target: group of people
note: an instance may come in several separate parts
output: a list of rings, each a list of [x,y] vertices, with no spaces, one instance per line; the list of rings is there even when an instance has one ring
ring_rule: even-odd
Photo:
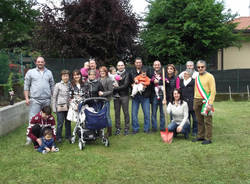
[[[192,130],[193,142],[202,141],[202,144],[210,144],[212,139],[212,118],[213,104],[216,92],[215,87],[215,81],[213,75],[206,71],[206,62],[200,59],[196,64],[198,72],[194,69],[194,64],[191,60],[186,63],[186,70],[178,75],[175,66],[171,64],[166,65],[166,71],[163,76],[161,62],[157,60],[153,62],[153,71],[143,66],[143,62],[141,58],[134,59],[134,67],[128,72],[123,61],[118,61],[117,66],[108,68],[104,66],[97,68],[96,60],[92,59],[84,63],[84,68],[73,70],[71,79],[69,70],[61,70],[61,81],[54,85],[53,73],[45,67],[45,61],[43,57],[38,57],[36,61],[36,68],[30,70],[26,73],[24,85],[24,93],[26,104],[30,106],[29,119],[29,125],[27,131],[27,144],[33,142],[35,146],[41,152],[46,153],[50,151],[58,151],[53,142],[49,149],[44,144],[51,139],[55,140],[60,143],[62,140],[62,132],[63,124],[65,124],[65,138],[71,140],[71,121],[76,122],[79,116],[78,109],[79,103],[84,99],[91,97],[104,97],[108,99],[106,103],[108,109],[107,113],[108,125],[107,132],[108,136],[112,136],[112,122],[110,114],[110,102],[112,98],[114,103],[115,121],[115,135],[120,135],[122,131],[121,126],[121,117],[120,112],[122,107],[125,122],[123,134],[125,135],[138,133],[140,129],[138,114],[140,103],[142,108],[144,119],[144,124],[143,129],[144,133],[158,132],[157,114],[158,106],[160,111],[159,127],[160,131],[165,131],[165,118],[163,109],[165,104],[167,104],[167,111],[170,115],[171,122],[168,126],[168,131],[173,131],[175,136],[179,133],[183,133],[187,140],[191,128],[190,123],[192,117]],[[129,98],[132,98],[132,131],[129,131],[130,127]],[[57,124],[51,113],[51,111],[55,112],[57,117]],[[151,105],[151,127],[150,124],[150,103]],[[52,130],[48,131],[48,127]],[[45,136],[48,134],[52,136]],[[164,98],[164,92],[166,97]]]

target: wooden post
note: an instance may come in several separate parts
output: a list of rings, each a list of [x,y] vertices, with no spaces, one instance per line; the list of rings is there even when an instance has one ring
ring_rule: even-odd
[[[247,88],[248,100],[250,100],[249,87],[249,85],[247,85]]]
[[[230,102],[232,100],[231,87],[229,84],[229,92]]]

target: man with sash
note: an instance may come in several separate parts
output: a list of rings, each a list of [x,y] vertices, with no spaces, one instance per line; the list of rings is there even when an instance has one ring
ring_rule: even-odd
[[[193,106],[198,122],[198,133],[197,138],[196,138],[192,140],[193,142],[202,141],[203,145],[212,143],[212,115],[214,111],[213,104],[215,97],[216,93],[215,80],[213,75],[206,71],[206,62],[200,59],[197,63],[197,67],[199,74],[196,78],[195,81],[195,85],[194,102]]]

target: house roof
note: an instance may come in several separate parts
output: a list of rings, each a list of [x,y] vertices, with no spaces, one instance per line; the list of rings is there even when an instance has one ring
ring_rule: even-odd
[[[233,23],[238,23],[237,28],[236,26],[236,30],[250,30],[250,16],[246,17],[241,17],[234,19]]]

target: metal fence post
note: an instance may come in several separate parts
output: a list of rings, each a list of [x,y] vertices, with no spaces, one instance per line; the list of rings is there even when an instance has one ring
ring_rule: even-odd
[[[239,69],[237,69],[237,92],[240,93],[240,82],[239,73]]]
[[[20,59],[21,69],[22,79],[24,79],[24,72],[23,59],[22,52],[20,55]]]

